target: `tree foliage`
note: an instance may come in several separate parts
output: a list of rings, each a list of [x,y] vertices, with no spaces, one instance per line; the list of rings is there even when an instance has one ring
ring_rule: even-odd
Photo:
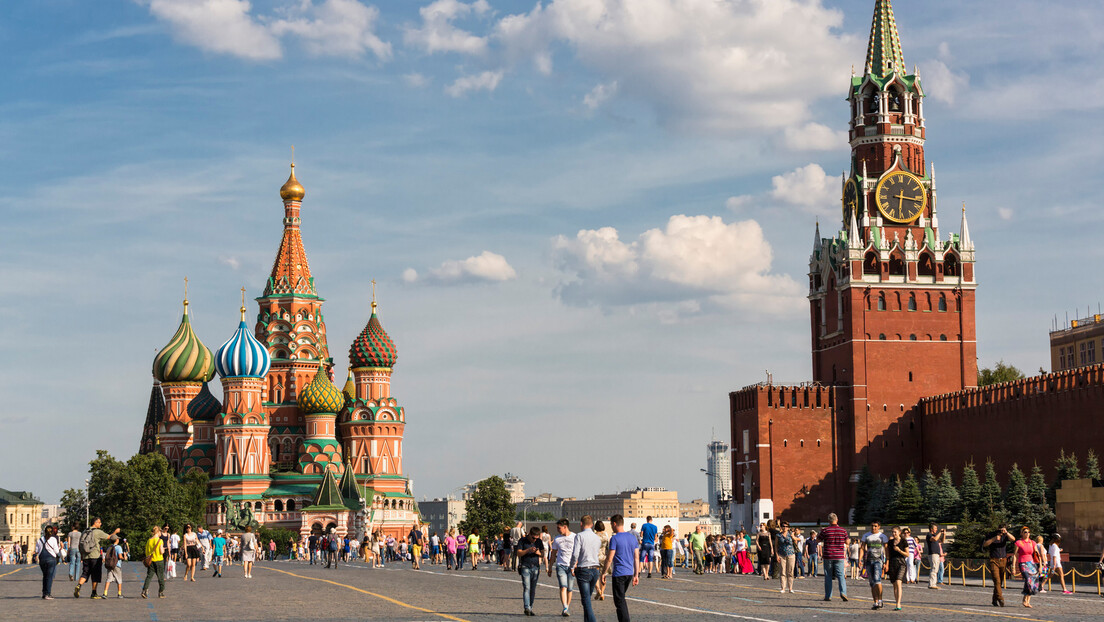
[[[989,458],[986,463],[984,479],[981,486],[978,516],[982,515],[999,512],[1003,509],[1003,496],[1000,484],[997,479],[996,471],[994,462]]]
[[[286,556],[290,550],[290,546],[289,542],[298,542],[300,535],[297,531],[281,528],[273,528],[262,525],[256,529],[257,536],[262,546],[263,551],[268,551],[267,541],[275,539],[277,547],[276,551],[278,556]]]
[[[977,385],[981,387],[1022,379],[1026,376],[1022,372],[1014,366],[1006,364],[1001,360],[992,368],[983,368],[978,370],[978,376]]]
[[[1034,508],[1030,502],[1028,491],[1027,478],[1017,464],[1013,464],[1009,471],[1007,488],[1005,492],[1004,504],[1013,524],[1020,526],[1026,525],[1036,534],[1041,533],[1041,527]]]
[[[853,521],[858,522],[865,522],[868,507],[875,493],[878,482],[874,476],[868,465],[863,465],[856,485],[854,505],[854,510]]]
[[[903,524],[911,524],[924,521],[927,517],[920,488],[914,473],[910,471],[903,481],[898,479],[898,483],[893,516],[893,522]],[[926,475],[931,475],[930,470]]]
[[[939,495],[935,510],[939,522],[945,522],[958,521],[963,515],[964,510],[958,489],[954,485],[953,477],[950,469],[944,467],[937,484]]]
[[[82,530],[85,528],[86,509],[86,498],[84,489],[66,489],[63,493],[60,502],[60,519],[63,529],[74,526]]]
[[[480,535],[488,537],[498,534],[512,527],[515,521],[516,510],[511,501],[503,479],[496,475],[479,482],[475,490],[466,501],[467,518],[459,524],[464,533],[470,533],[476,529]]]
[[[1100,480],[1100,468],[1098,458],[1095,451],[1090,448],[1087,453],[1085,464],[1085,477],[1096,480]]]
[[[124,463],[117,460],[105,451],[99,450],[95,459],[90,462],[90,474],[89,494],[91,515],[102,517],[104,529],[111,530],[117,527],[122,529],[123,537],[138,538],[149,532],[153,525],[169,524],[174,530],[180,530],[185,523],[202,524],[206,500],[207,474],[199,472],[190,473],[181,481],[177,480],[166,458],[159,453],[137,454]]]
[[[1047,489],[1043,469],[1036,463],[1032,468],[1028,481],[1028,496],[1042,529],[1047,533],[1053,533],[1056,529],[1056,518],[1054,508],[1047,501]]]
[[[961,502],[963,507],[963,515],[979,516],[983,514],[981,507],[981,484],[974,464],[971,462],[964,465],[961,483],[959,490]]]
[[[1068,454],[1062,449],[1059,456],[1056,460],[1055,469],[1055,478],[1048,490],[1047,501],[1052,508],[1056,506],[1056,490],[1060,487],[1063,480],[1076,479],[1080,479],[1080,473],[1079,464],[1075,453]]]
[[[955,539],[950,548],[951,557],[972,559],[989,557],[987,552],[983,550],[982,544],[986,538],[998,529],[1000,525],[1005,525],[1009,523],[1009,517],[1005,511],[996,511],[985,515],[978,519],[974,519],[971,514],[967,513],[960,522],[955,533]]]

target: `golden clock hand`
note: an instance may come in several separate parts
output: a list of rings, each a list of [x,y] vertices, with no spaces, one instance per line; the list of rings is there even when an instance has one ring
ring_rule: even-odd
[[[892,198],[898,198],[903,200],[918,201],[922,201],[922,196],[920,197],[910,197],[904,196],[902,191],[902,193]]]

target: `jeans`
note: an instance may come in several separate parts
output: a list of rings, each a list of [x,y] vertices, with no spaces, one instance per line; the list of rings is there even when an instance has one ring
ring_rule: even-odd
[[[614,576],[612,579],[613,583],[612,590],[614,603],[618,622],[630,622],[630,617],[627,605],[626,597],[626,593],[633,580],[632,575],[625,575],[621,576]],[[701,551],[695,551],[696,555],[700,555]]]
[[[665,573],[669,569],[673,569],[674,549],[660,549],[661,567],[661,573]]]
[[[837,581],[841,597],[846,597],[845,560],[824,559],[823,564],[825,583],[825,598],[831,598],[832,592],[832,583],[834,577]]]
[[[555,568],[555,573],[557,577],[559,587],[566,590],[570,593],[573,588],[574,578],[569,567],[558,563]]]
[[[523,590],[523,608],[526,610],[532,610],[533,603],[537,586],[540,570],[539,566],[535,567],[521,566],[520,572]]]
[[[867,578],[868,582],[871,587],[881,585],[884,571],[884,560],[880,559],[871,559],[867,558],[865,565],[865,568],[867,572]]]
[[[58,561],[58,558],[43,551],[39,556],[39,564],[43,574],[42,581],[42,597],[51,596],[52,585]]]
[[[165,572],[166,564],[164,560],[153,561],[148,568],[142,591],[146,593],[152,579],[156,577],[159,589],[157,593],[161,594],[164,592]]]
[[[795,554],[795,568],[794,572],[796,576],[805,576],[805,567],[803,555],[800,552]]]
[[[458,548],[457,553],[457,565],[454,567],[458,570],[462,569],[467,559],[467,548]]]
[[[446,563],[448,568],[453,568],[456,564],[456,553],[452,552],[446,552]]]
[[[578,587],[583,610],[583,622],[597,622],[592,607],[591,598],[591,594],[597,583],[599,572],[598,567],[582,568],[575,568],[575,577]]]
[[[817,576],[818,572],[818,565],[817,567],[818,556],[814,553],[810,553],[807,555],[808,561],[808,575],[813,577]]]
[[[78,579],[80,575],[82,565],[79,550],[74,548],[69,550],[69,575],[72,581]]]
[[[938,565],[937,580],[940,584],[944,582],[944,578],[945,566],[944,561],[940,558]]]

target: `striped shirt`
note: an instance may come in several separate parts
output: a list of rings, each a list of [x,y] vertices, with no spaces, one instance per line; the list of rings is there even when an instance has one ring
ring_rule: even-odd
[[[846,529],[837,525],[830,525],[822,529],[818,536],[818,540],[823,544],[823,558],[826,560],[842,560],[846,559],[846,548],[849,536]]]

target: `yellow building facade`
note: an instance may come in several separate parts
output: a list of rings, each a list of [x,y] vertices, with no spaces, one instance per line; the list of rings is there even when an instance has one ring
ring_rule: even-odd
[[[31,546],[40,534],[40,521],[43,505],[42,501],[34,497],[32,493],[24,491],[11,491],[0,488],[0,542],[14,542]]]

